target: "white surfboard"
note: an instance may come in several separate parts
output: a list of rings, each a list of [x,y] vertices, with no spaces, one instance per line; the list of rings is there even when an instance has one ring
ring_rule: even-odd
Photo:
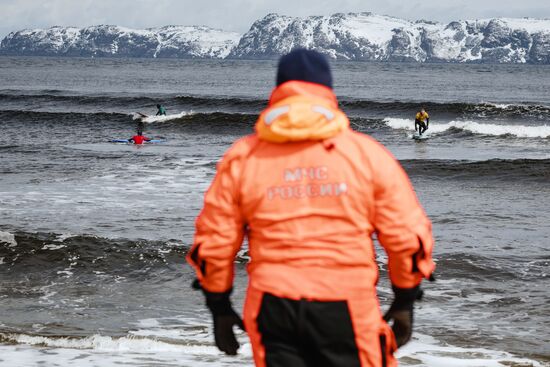
[[[412,137],[412,139],[417,140],[424,140],[428,139],[428,136],[425,134],[421,135],[417,133],[414,133]]]

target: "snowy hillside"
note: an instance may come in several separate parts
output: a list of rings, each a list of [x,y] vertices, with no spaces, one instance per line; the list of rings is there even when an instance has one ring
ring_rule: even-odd
[[[54,27],[47,29],[40,29],[26,30],[10,33],[1,43],[0,50],[1,54],[23,55],[95,56],[140,57],[206,58],[224,58],[239,40],[240,34],[196,26],[167,26],[160,28],[141,30],[130,29],[122,27],[101,25],[84,28],[60,27]]]
[[[229,58],[269,59],[285,53],[296,47],[305,47],[317,50],[335,59],[360,60],[440,62],[550,63],[550,20],[520,19],[494,19],[467,21],[458,21],[447,24],[425,21],[413,22],[393,17],[376,15],[371,13],[350,13],[327,16],[315,16],[304,18],[299,18],[270,14],[254,23],[251,28],[241,39],[238,45],[230,54]]]
[[[50,55],[73,56],[196,58],[274,59],[298,46],[315,49],[334,59],[353,60],[436,62],[540,63],[550,65],[550,20],[496,18],[492,19],[456,21],[446,24],[421,20],[414,22],[398,18],[367,13],[341,13],[328,16],[315,16],[299,18],[270,14],[254,23],[248,32],[241,37],[236,33],[195,26],[169,26],[153,29],[137,30],[114,26],[94,26],[81,29],[60,27],[12,32],[0,44],[0,55]]]

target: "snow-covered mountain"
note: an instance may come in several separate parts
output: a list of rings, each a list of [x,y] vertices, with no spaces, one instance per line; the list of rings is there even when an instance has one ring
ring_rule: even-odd
[[[247,33],[242,36],[236,33],[195,26],[171,26],[142,30],[136,30],[115,26],[95,26],[82,29],[59,27],[12,32],[0,43],[0,55],[41,55],[139,57],[206,58],[274,59],[294,48],[303,47],[317,50],[334,59],[356,60],[438,62],[538,63],[550,65],[550,20],[497,18],[493,19],[456,21],[446,24],[422,20],[414,22],[398,18],[367,13],[341,13],[328,16],[315,16],[300,18],[271,14],[255,22]]]
[[[250,29],[241,39],[237,47],[231,51],[229,58],[270,59],[286,53],[296,47],[304,47],[317,50],[335,59],[356,60],[439,62],[546,63],[550,63],[550,20],[522,19],[506,19],[502,18],[470,21],[457,21],[447,24],[425,21],[414,22],[393,17],[376,15],[371,13],[340,14],[329,16],[313,16],[305,18],[299,18],[270,14],[254,23]]]
[[[62,27],[54,27],[47,29],[36,29],[24,30],[10,33],[0,44],[0,54],[11,55],[50,55],[73,56],[153,57],[174,58],[225,58],[241,37],[238,33],[223,31],[201,26],[169,26],[140,30],[132,29],[116,26],[101,25],[84,28]]]

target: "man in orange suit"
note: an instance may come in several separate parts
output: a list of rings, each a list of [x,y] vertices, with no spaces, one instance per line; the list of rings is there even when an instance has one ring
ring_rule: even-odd
[[[234,273],[234,258],[241,246],[244,236],[248,237],[250,260],[248,267],[249,281],[244,312],[244,325],[251,341],[256,366],[274,367],[351,366],[397,366],[393,352],[411,338],[413,303],[419,297],[422,278],[430,278],[435,267],[431,257],[433,244],[431,224],[418,201],[406,174],[392,155],[380,144],[368,136],[351,130],[347,116],[340,110],[332,88],[332,78],[328,62],[323,56],[313,51],[298,49],[281,58],[278,69],[277,84],[271,95],[268,106],[260,115],[254,133],[239,140],[227,151],[218,165],[216,175],[205,196],[204,207],[196,222],[195,242],[186,259],[194,267],[208,306],[213,315],[215,340],[218,347],[228,354],[236,354],[239,345],[233,332],[233,326],[242,326],[242,321],[229,303]],[[376,291],[378,273],[372,237],[375,233],[387,253],[389,274],[395,297],[388,313],[382,317]]]

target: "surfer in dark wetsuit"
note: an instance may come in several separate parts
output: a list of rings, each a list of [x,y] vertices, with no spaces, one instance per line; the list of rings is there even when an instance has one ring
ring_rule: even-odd
[[[158,110],[156,114],[156,116],[166,116],[166,111],[164,107],[162,105],[158,104],[156,106]]]
[[[137,123],[137,130],[136,128],[137,135],[142,135],[144,130],[144,123],[140,118]]]
[[[428,129],[429,125],[429,116],[427,112],[426,112],[424,108],[423,108],[416,114],[415,119],[415,131],[418,131],[420,136],[421,135]]]

